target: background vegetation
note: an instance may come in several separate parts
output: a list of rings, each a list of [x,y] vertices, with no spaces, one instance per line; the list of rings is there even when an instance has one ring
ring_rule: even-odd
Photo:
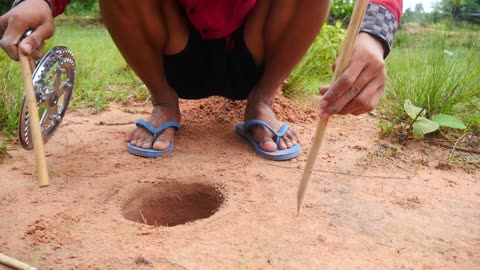
[[[422,3],[417,3],[413,10],[409,8],[405,10],[404,15],[402,20],[404,24],[412,22],[426,24],[426,23],[433,24],[444,22],[453,22],[457,24],[462,23],[480,24],[480,0],[437,0],[433,7],[433,11],[429,13],[425,13],[425,8]]]
[[[440,113],[454,116],[462,120],[468,128],[460,134],[452,134],[451,138],[460,137],[467,131],[480,136],[480,32],[458,27],[451,31],[447,30],[445,25],[435,25],[430,28],[416,27],[412,26],[400,32],[395,43],[396,48],[387,59],[388,83],[385,96],[381,102],[378,110],[390,127],[396,126],[397,130],[385,128],[384,133],[394,135],[398,132],[401,136],[409,136],[405,132],[412,123],[404,108],[404,102],[408,99],[415,105],[427,111],[427,118],[431,118],[435,114]]]
[[[90,15],[94,13],[98,12],[98,0],[72,0],[72,1],[68,8],[67,14],[76,15],[86,15],[86,14]],[[3,14],[10,9],[14,0],[0,0],[0,14]]]
[[[432,13],[425,13],[421,5],[417,5],[415,10],[407,10],[404,15],[402,26],[395,38],[394,48],[386,62],[389,78],[385,96],[380,105],[378,111],[382,119],[381,126],[384,134],[404,139],[409,137],[408,129],[412,122],[404,108],[405,100],[410,100],[414,105],[424,109],[431,115],[441,113],[452,115],[462,120],[468,126],[465,130],[454,132],[447,128],[440,129],[441,133],[453,140],[470,133],[480,138],[480,27],[477,16],[480,11],[480,0],[441,0]],[[57,33],[47,44],[47,48],[61,44],[68,46],[74,52],[77,62],[77,78],[72,108],[89,108],[93,113],[106,109],[111,101],[125,103],[137,99],[146,99],[149,93],[128,66],[116,49],[107,32],[99,21],[97,0],[73,0],[65,15],[56,19]],[[320,85],[329,83],[331,79],[331,65],[340,49],[353,8],[353,0],[334,0],[329,18],[329,25],[325,25],[306,56],[290,76],[284,88],[284,94],[293,97],[315,96]],[[0,53],[0,154],[5,151],[6,142],[15,141],[19,109],[23,92],[18,63],[11,61],[4,53]],[[8,10],[12,1],[0,0],[0,12]]]

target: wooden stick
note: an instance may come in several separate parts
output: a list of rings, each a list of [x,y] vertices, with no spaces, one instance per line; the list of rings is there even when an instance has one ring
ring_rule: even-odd
[[[49,185],[48,171],[44,147],[43,139],[41,131],[39,115],[35,93],[32,78],[31,60],[30,57],[26,56],[19,51],[18,50],[21,65],[21,69],[23,77],[24,82],[28,113],[29,113],[29,121],[31,136],[35,154],[37,171],[38,183],[40,187],[45,187]]]
[[[353,11],[347,34],[342,51],[339,57],[339,61],[334,73],[333,80],[334,81],[341,75],[349,64],[355,42],[359,32],[368,3],[368,0],[357,0]],[[328,122],[328,119],[323,120],[321,119],[317,126],[312,145],[304,170],[302,178],[297,193],[297,215],[300,215],[301,208],[302,208],[306,191],[308,187],[315,162],[320,148],[323,142]]]
[[[0,254],[0,263],[13,268],[21,270],[36,270],[38,269],[34,267],[22,262],[15,259],[7,256],[1,253]]]

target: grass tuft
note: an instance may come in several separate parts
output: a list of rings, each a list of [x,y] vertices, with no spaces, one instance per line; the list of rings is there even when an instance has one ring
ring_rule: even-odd
[[[338,23],[334,26],[328,25],[324,25],[321,31],[309,49],[306,55],[293,71],[289,77],[287,83],[283,86],[284,95],[291,98],[306,96],[310,98],[313,96],[318,95],[318,91],[321,85],[329,83],[333,74],[332,73],[332,66],[340,50],[347,31],[341,27],[341,23]]]
[[[419,45],[417,49],[407,48],[401,48],[393,50],[387,61],[388,79],[386,94],[379,107],[379,112],[392,121],[398,123],[405,121],[409,118],[404,110],[403,105],[406,99],[411,100],[417,107],[426,108],[428,118],[435,114],[441,113],[455,116],[463,120],[468,126],[466,132],[473,129],[479,129],[480,112],[478,109],[480,105],[480,55],[475,45],[471,45],[459,39],[454,43],[450,41],[450,35],[447,31],[442,33],[427,33],[423,40],[417,39]],[[477,37],[475,44],[480,42]]]

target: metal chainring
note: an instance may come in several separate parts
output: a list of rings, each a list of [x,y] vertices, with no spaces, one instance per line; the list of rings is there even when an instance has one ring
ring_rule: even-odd
[[[39,114],[41,131],[43,136],[44,144],[48,141],[60,124],[67,110],[73,91],[75,76],[75,60],[71,51],[67,48],[63,46],[58,46],[51,49],[38,63],[32,75],[32,77]],[[29,115],[25,96],[24,95],[19,121],[19,137],[22,147],[27,150],[33,149],[29,121]]]

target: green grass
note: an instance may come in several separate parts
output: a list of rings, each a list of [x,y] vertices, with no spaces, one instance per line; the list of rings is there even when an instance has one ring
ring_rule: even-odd
[[[403,109],[404,99],[410,99],[416,106],[427,107],[429,113],[444,113],[453,115],[463,120],[468,125],[468,131],[480,131],[480,30],[474,26],[453,26],[446,24],[440,24],[421,29],[413,34],[406,29],[397,34],[394,47],[387,61],[387,67],[389,78],[385,96],[381,102],[379,111],[390,120],[383,127],[384,133],[394,133],[392,130],[395,125],[407,119]],[[111,102],[125,103],[137,99],[145,100],[149,93],[123,59],[110,38],[108,33],[95,16],[86,18],[64,17],[57,19],[57,33],[47,44],[47,48],[56,45],[65,45],[73,51],[77,62],[76,83],[71,108],[87,108],[97,112],[107,108]],[[284,88],[284,93],[291,97],[306,96],[310,97],[316,95],[322,82],[329,82],[332,75],[331,66],[340,48],[346,31],[337,25],[324,27],[305,57],[290,76]],[[0,53],[0,155],[5,152],[5,142],[15,140],[20,107],[23,95],[23,87],[18,63],[11,61],[4,53]],[[454,94],[450,96],[452,89],[456,89]]]
[[[72,50],[76,59],[76,77],[75,94],[73,98],[73,108],[92,108],[97,111],[107,108],[111,101],[126,103],[129,98],[145,98],[148,94],[143,90],[134,94],[133,89],[139,89],[142,84],[131,69],[126,63],[116,48],[105,28],[97,24],[81,25],[81,24],[65,22],[58,27],[56,34],[49,44],[64,44]]]
[[[111,101],[123,103],[136,99],[147,99],[148,92],[134,73],[125,62],[116,48],[105,28],[101,26],[95,18],[85,19],[66,17],[56,21],[57,27],[55,36],[47,42],[47,50],[54,45],[64,45],[73,51],[76,61],[76,79],[71,108],[88,108],[95,112],[100,111],[108,107]],[[18,116],[23,95],[23,86],[19,64],[10,60],[3,51],[0,55],[0,154],[5,147],[4,141],[11,141],[17,136]]]
[[[378,110],[388,121],[380,123],[382,134],[390,136],[396,134],[396,127],[411,121],[405,112],[403,106],[406,99],[411,100],[415,105],[426,109],[428,117],[440,113],[451,115],[461,119],[466,123],[467,128],[464,132],[480,133],[480,26],[468,25],[457,25],[445,23],[425,27],[418,25],[406,25],[397,34],[394,41],[394,47],[386,62],[388,78],[385,96],[381,101]],[[331,76],[330,66],[340,48],[344,32],[339,31],[338,27],[330,26],[325,26],[304,58],[290,76],[284,88],[284,93],[291,97],[316,95],[321,84],[330,80]]]
[[[303,97],[311,98],[313,96],[318,95],[318,91],[321,85],[326,85],[330,82],[332,75],[332,65],[336,58],[341,48],[347,30],[341,28],[341,24],[338,22],[336,26],[324,25],[321,31],[309,49],[306,55],[293,71],[283,88],[284,94],[285,96],[294,98]]]
[[[480,26],[471,25],[461,26],[457,26],[450,24],[443,24],[431,25],[424,27],[414,24],[410,24],[403,27],[400,31],[396,33],[394,40],[394,50],[409,48],[414,50],[419,49],[431,48],[431,45],[436,43],[443,42],[446,47],[451,48],[463,48],[480,50]]]
[[[480,35],[476,32],[463,29],[457,29],[452,32],[434,29],[415,36],[401,31],[397,36],[396,44],[398,48],[393,49],[387,61],[388,81],[385,96],[379,105],[379,112],[395,124],[410,121],[404,111],[403,106],[405,100],[409,99],[418,107],[426,108],[428,117],[436,113],[442,113],[452,115],[463,120],[467,125],[467,131],[478,131],[480,126]]]
[[[2,135],[9,139],[13,135],[13,131],[17,129],[17,122],[20,106],[22,101],[23,93],[21,90],[22,84],[22,79],[18,63],[11,61],[5,53],[0,53],[0,62],[1,66],[0,71],[0,132],[1,130],[0,139]]]

